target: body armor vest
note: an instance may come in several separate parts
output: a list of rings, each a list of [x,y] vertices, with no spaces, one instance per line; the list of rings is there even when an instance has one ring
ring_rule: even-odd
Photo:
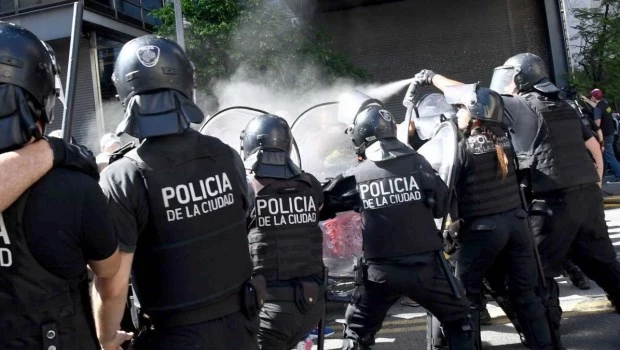
[[[523,96],[530,107],[543,121],[531,148],[528,152],[522,152],[518,154],[520,169],[530,168],[531,182],[534,194],[560,190],[584,184],[595,183],[599,181],[595,167],[584,143],[580,121],[574,109],[568,104],[561,100],[551,100],[537,93],[531,93]]]
[[[499,169],[495,143],[486,134],[476,134],[463,139],[459,145],[467,158],[467,167],[462,169],[457,188],[459,218],[470,218],[501,213],[517,208],[521,206],[518,184],[514,167],[514,154],[509,140],[506,136],[498,138],[497,142],[501,144],[508,159],[508,170],[506,178],[502,178]]]
[[[143,309],[148,313],[156,313],[165,318],[162,313],[206,308],[240,291],[243,285],[251,276],[252,266],[248,251],[245,198],[241,189],[247,186],[244,175],[236,165],[234,151],[217,139],[204,136],[197,136],[197,147],[179,156],[183,159],[151,155],[164,155],[169,145],[147,141],[125,156],[136,163],[145,182],[148,194],[150,213],[149,222],[145,231],[140,235],[133,264],[133,284]],[[209,320],[209,315],[199,316],[192,321]]]
[[[440,249],[442,245],[429,203],[429,199],[434,189],[424,183],[424,172],[434,172],[427,161],[420,155],[410,150],[410,154],[377,163],[366,160],[347,173],[355,176],[358,190],[362,204],[361,212],[363,227],[363,249],[365,258],[370,259],[399,257],[421,253]]]
[[[4,212],[0,214],[0,311],[0,349],[48,350],[54,348],[60,350],[98,349],[99,347],[94,329],[94,324],[88,291],[88,284],[86,272],[80,279],[68,281],[52,274],[43,268],[31,254],[27,246],[23,228],[23,215],[26,203],[27,192]],[[85,329],[89,330],[89,334],[81,334]]]
[[[319,210],[322,200],[322,193],[317,180],[313,182],[310,175],[304,173],[291,179],[255,178],[252,182],[256,195],[249,236],[250,251],[254,264],[254,273],[263,275],[268,281],[277,280],[287,280],[322,274],[323,269],[322,250],[322,232],[319,226]]]

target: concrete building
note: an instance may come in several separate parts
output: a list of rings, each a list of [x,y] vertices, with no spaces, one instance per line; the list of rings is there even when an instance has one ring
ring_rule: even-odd
[[[122,116],[122,109],[115,97],[116,93],[111,81],[114,61],[122,45],[132,38],[152,32],[157,22],[151,15],[151,10],[162,7],[163,0],[85,0],[79,55],[79,61],[72,133],[77,141],[89,147],[96,155],[99,151],[98,139],[105,133],[113,131]],[[62,70],[62,80],[65,85],[67,72],[73,11],[73,0],[0,0],[0,20],[11,22],[26,27],[53,47]],[[47,132],[61,128],[63,105],[57,101],[54,120]]]
[[[423,68],[427,68],[465,82],[477,82],[486,85],[490,83],[494,67],[501,65],[509,57],[520,52],[532,52],[544,58],[548,63],[552,76],[559,85],[563,85],[567,68],[567,62],[560,11],[558,0],[335,0],[287,0],[290,6],[301,16],[314,20],[328,28],[334,40],[334,47],[349,56],[354,63],[368,70],[378,82],[388,82],[408,78]],[[401,105],[404,92],[386,102],[388,106],[394,113],[405,113]]]

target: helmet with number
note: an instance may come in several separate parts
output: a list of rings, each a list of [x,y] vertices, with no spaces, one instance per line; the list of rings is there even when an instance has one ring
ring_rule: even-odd
[[[246,166],[259,176],[278,178],[290,178],[301,174],[301,170],[293,163],[290,157],[294,141],[291,130],[286,120],[278,116],[271,114],[263,114],[252,119],[241,134],[241,149]]]
[[[497,124],[501,124],[504,116],[504,106],[501,96],[496,92],[488,88],[478,86],[478,84],[468,84],[462,85],[449,86],[444,89],[444,95],[447,102],[453,105],[461,105],[467,108],[471,115],[471,118],[486,122]]]
[[[392,139],[396,139],[397,127],[394,119],[391,113],[381,105],[371,105],[358,113],[352,125],[347,132],[351,135],[357,156],[365,157],[365,151],[369,146],[379,140]]]
[[[57,72],[57,68],[45,44],[31,32],[20,26],[0,21],[0,98],[2,102],[0,122],[0,151],[21,146],[33,137],[42,137],[41,133],[35,125],[38,120],[44,125],[52,121],[56,97],[55,76]]]
[[[543,60],[538,56],[531,53],[522,53],[511,57],[501,66],[495,67],[490,88],[498,92],[504,94],[512,94],[513,91],[508,91],[513,89],[511,83],[514,83],[514,89],[521,93],[529,92],[535,90],[540,92],[549,94],[556,93],[560,91],[549,79],[549,74]]]
[[[194,103],[194,66],[183,50],[177,43],[162,37],[154,35],[146,35],[132,40],[125,44],[117,57],[112,78],[125,111],[125,118],[116,130],[117,134],[126,133],[135,137],[142,138],[180,133],[188,128],[191,123],[201,123],[204,119],[204,115]]]

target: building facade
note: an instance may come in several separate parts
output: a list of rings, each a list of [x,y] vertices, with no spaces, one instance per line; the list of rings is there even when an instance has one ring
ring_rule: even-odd
[[[132,38],[150,33],[159,22],[150,14],[153,9],[161,8],[164,0],[83,0],[84,9],[78,61],[77,86],[75,97],[74,116],[72,134],[78,142],[87,146],[96,154],[99,152],[99,139],[104,133],[113,131],[122,117],[122,108],[115,97],[116,93],[111,81],[114,61],[122,45]],[[61,68],[62,83],[66,85],[67,68],[69,56],[74,1],[60,0],[1,0],[0,5],[0,20],[18,24],[30,30],[43,40],[50,44],[54,50]],[[57,99],[54,122],[48,127],[47,133],[61,128],[64,105]]]
[[[334,41],[334,48],[346,54],[355,64],[368,70],[376,81],[385,83],[409,78],[422,69],[429,69],[464,82],[479,82],[487,87],[490,82],[494,67],[500,66],[508,57],[523,52],[533,52],[547,61],[553,79],[560,85],[564,84],[567,68],[566,52],[563,40],[563,33],[558,0],[375,0],[315,0],[313,9],[304,9],[318,24],[327,28]],[[405,109],[402,105],[403,92],[387,101],[387,105],[394,113],[403,114]],[[296,8],[295,0],[288,0],[292,8]]]
[[[533,52],[544,58],[550,67],[552,78],[561,86],[564,81],[568,67],[565,25],[562,9],[563,0],[281,0],[286,3],[297,17],[326,29],[333,39],[333,48],[347,56],[355,64],[371,73],[374,83],[384,83],[410,78],[421,69],[427,68],[465,82],[478,82],[488,86],[495,66],[501,65],[508,57],[521,52]],[[122,117],[122,109],[115,97],[115,90],[110,79],[115,58],[123,43],[132,38],[151,32],[157,23],[151,14],[151,10],[162,7],[164,0],[84,0],[85,8],[80,51],[73,134],[77,140],[98,153],[98,139],[104,133],[113,131]],[[66,79],[73,2],[65,0],[1,0],[0,5],[0,19],[23,25],[52,45],[63,68],[63,83]],[[402,93],[385,102],[394,113],[403,113]],[[63,104],[58,103],[55,120],[49,130],[60,129]]]

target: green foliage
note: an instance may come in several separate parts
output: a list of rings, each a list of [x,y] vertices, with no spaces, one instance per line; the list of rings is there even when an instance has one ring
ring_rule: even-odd
[[[597,8],[575,9],[575,17],[579,20],[579,24],[574,28],[578,30],[581,39],[580,54],[577,60],[578,67],[571,78],[573,84],[578,88],[581,93],[585,93],[596,87],[604,90],[607,98],[611,102],[620,102],[620,0],[608,0],[603,2],[601,6]]]
[[[343,56],[332,50],[329,36],[324,32],[298,22],[292,12],[276,0],[182,0],[183,13],[186,20],[192,24],[185,31],[186,50],[197,68],[198,87],[209,95],[215,81],[230,79],[242,79],[248,82],[257,82],[267,87],[285,90],[306,91],[339,78],[350,78],[357,81],[365,81],[370,77],[366,71],[356,67]],[[154,15],[162,20],[162,24],[158,29],[159,34],[172,38],[175,34],[174,8],[171,3],[161,9],[154,11]]]

